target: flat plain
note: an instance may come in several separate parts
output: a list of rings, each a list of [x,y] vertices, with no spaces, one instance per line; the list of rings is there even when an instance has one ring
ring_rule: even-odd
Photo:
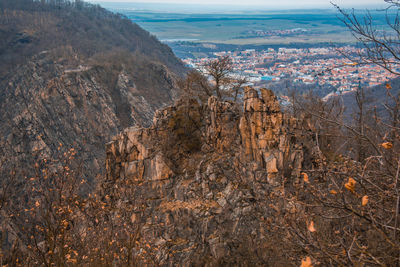
[[[340,20],[340,17],[336,9],[295,10],[269,10],[265,8],[257,10],[224,10],[216,8],[212,9],[205,9],[200,6],[183,8],[179,6],[162,6],[154,4],[128,3],[121,4],[103,3],[104,7],[123,14],[136,23],[163,41],[169,42],[180,41],[201,42],[240,45],[257,45],[303,43],[311,44],[332,42],[339,43],[351,43],[355,40]],[[384,25],[385,18],[377,15],[374,22],[378,25]]]

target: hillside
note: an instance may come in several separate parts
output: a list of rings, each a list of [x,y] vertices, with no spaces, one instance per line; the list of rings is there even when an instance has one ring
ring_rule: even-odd
[[[366,89],[364,98],[352,93],[327,101],[313,94],[293,95],[291,105],[281,106],[271,89],[243,87],[225,76],[231,69],[228,57],[204,65],[214,84],[198,72],[188,72],[167,47],[124,17],[78,0],[2,0],[0,7],[0,265],[11,266],[348,266],[400,266],[400,111],[399,80],[393,80],[389,86]],[[343,103],[352,108],[344,111]]]
[[[174,85],[174,79],[186,71],[184,66],[173,54],[169,47],[160,43],[157,39],[126,18],[112,13],[98,6],[82,2],[56,1],[4,0],[0,2],[0,107],[2,111],[0,118],[0,147],[2,166],[2,175],[6,175],[10,168],[20,171],[25,175],[31,175],[34,164],[44,158],[51,159],[60,145],[77,150],[84,174],[89,180],[102,173],[104,164],[104,144],[124,128],[135,125],[149,126],[155,110],[168,104],[179,94]]]
[[[281,185],[298,182],[301,169],[310,163],[312,143],[309,134],[302,134],[302,124],[281,112],[277,99],[270,90],[262,89],[260,94],[248,86],[245,90],[245,99],[243,105],[218,99],[213,95],[204,103],[192,98],[182,98],[173,105],[156,112],[152,126],[148,128],[129,127],[112,139],[106,146],[106,176],[99,180],[99,187],[89,197],[80,197],[77,193],[84,186],[74,174],[52,171],[52,164],[40,166],[38,174],[27,182],[26,191],[36,190],[27,200],[19,196],[17,201],[9,202],[3,212],[8,214],[1,230],[10,229],[3,242],[14,248],[6,250],[5,262],[11,265],[18,259],[22,265],[30,265],[115,266],[288,266],[292,263],[282,250],[287,241],[273,224],[274,218],[279,219],[289,209],[286,203],[273,200],[282,194]],[[68,163],[60,167],[54,166],[56,170],[69,167]],[[46,179],[49,172],[53,179]]]
[[[397,220],[393,220],[398,212],[398,135],[395,131],[392,138],[384,127],[369,128],[367,135],[343,132],[324,101],[312,101],[306,112],[284,113],[271,90],[261,89],[259,93],[250,87],[245,87],[243,103],[220,100],[214,95],[203,101],[183,95],[175,104],[156,111],[151,127],[131,127],[124,130],[106,145],[106,175],[98,180],[98,187],[87,196],[78,193],[87,185],[70,168],[75,152],[59,148],[63,162],[48,162],[37,167],[37,173],[23,185],[25,192],[32,192],[28,198],[21,194],[14,197],[4,194],[6,186],[1,187],[0,212],[4,215],[0,229],[5,255],[3,262],[10,265],[127,266],[348,266],[366,262],[368,266],[395,266],[398,261],[399,245]],[[330,116],[326,118],[312,117],[308,112],[323,114],[327,109]],[[347,149],[337,150],[346,142],[350,143]],[[385,136],[377,135],[372,131],[378,131]]]
[[[149,60],[153,60],[164,64],[173,71],[183,71],[182,66],[169,47],[161,43],[153,36],[123,16],[109,12],[99,6],[86,3],[82,1],[54,0],[41,1],[21,0],[3,0],[0,4],[0,72],[2,79],[11,66],[25,62],[31,56],[43,51],[66,46],[72,46],[75,51],[86,58],[120,49],[146,56]]]
[[[386,120],[390,120],[388,111],[387,106],[391,106],[395,105],[395,101],[399,93],[400,85],[400,79],[397,78],[390,81],[391,89],[387,91],[385,84],[380,85],[369,88],[364,88],[365,112],[371,117],[376,113],[380,118],[384,118]],[[344,116],[346,121],[352,124],[354,119],[354,115],[358,110],[356,98],[356,93],[352,91],[341,96],[341,102],[344,108]]]

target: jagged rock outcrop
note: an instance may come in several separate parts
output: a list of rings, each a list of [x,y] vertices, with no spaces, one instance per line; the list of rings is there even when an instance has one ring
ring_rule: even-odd
[[[269,206],[268,199],[288,179],[296,179],[302,166],[304,149],[299,141],[297,121],[284,116],[275,97],[270,90],[261,89],[261,95],[252,88],[245,88],[243,110],[235,103],[218,101],[215,97],[209,98],[208,103],[202,105],[192,99],[182,99],[175,105],[156,112],[152,128],[127,128],[107,145],[107,156],[106,163],[107,175],[101,186],[109,205],[124,206],[131,214],[131,223],[135,224],[139,230],[135,260],[146,262],[149,258],[158,265],[203,266],[214,266],[218,264],[228,264],[254,266],[258,264],[284,264],[278,262],[272,263],[274,247],[269,236],[273,234],[267,222],[275,211]]]

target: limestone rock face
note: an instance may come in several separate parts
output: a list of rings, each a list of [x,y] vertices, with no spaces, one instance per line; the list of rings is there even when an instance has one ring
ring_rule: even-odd
[[[187,266],[214,266],[220,264],[253,266],[267,263],[272,254],[268,241],[269,229],[267,221],[272,214],[268,201],[269,196],[288,179],[296,179],[302,166],[304,149],[301,144],[296,143],[295,133],[297,126],[295,120],[283,116],[276,98],[270,90],[261,89],[260,93],[249,87],[245,90],[243,108],[234,103],[220,101],[214,97],[209,98],[208,103],[201,105],[195,100],[181,100],[175,105],[156,112],[152,128],[128,128],[114,138],[106,147],[107,155],[106,163],[107,175],[102,184],[103,194],[110,196],[111,201],[118,202],[131,212],[139,232],[138,247],[135,251],[137,260],[146,260],[146,244],[151,247],[152,258],[157,265],[168,266],[172,265]]]
[[[259,98],[257,92],[248,87],[245,92],[244,107],[244,114],[241,118],[239,127],[243,148],[244,160],[253,161],[257,164],[257,168],[262,168],[267,170],[269,182],[273,182],[280,170],[283,171],[285,167],[283,163],[290,163],[292,171],[297,172],[301,169],[302,149],[295,144],[290,144],[289,136],[286,131],[288,129],[283,127],[284,119],[276,98],[270,90],[261,90],[261,97]],[[285,122],[289,124],[289,128],[296,128],[295,122],[286,119]]]

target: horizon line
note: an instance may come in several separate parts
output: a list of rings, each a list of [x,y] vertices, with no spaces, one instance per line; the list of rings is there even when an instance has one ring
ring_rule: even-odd
[[[183,3],[177,2],[173,0],[170,2],[161,2],[157,0],[155,1],[143,2],[143,0],[136,1],[134,0],[127,0],[125,1],[121,0],[117,1],[103,0],[85,0],[92,3],[117,4],[135,4],[154,5],[158,4],[165,5],[171,4],[172,5],[176,5],[184,7],[197,6],[208,7],[206,6],[219,7],[243,7],[245,6],[250,9],[262,7],[265,8],[281,8],[281,10],[310,9],[308,10],[317,9],[328,9],[333,8],[333,4],[327,4],[317,5],[313,4],[291,5],[267,4],[243,4],[235,3],[231,4],[217,3]],[[345,8],[366,9],[374,9],[372,8],[380,9],[384,6],[378,4],[356,5],[346,4],[341,6]]]

